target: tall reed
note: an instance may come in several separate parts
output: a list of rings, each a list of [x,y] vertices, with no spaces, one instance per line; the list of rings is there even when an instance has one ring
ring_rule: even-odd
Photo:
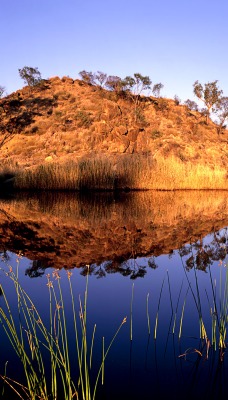
[[[193,267],[195,280],[196,294],[194,291],[191,284],[187,274],[186,269],[184,265],[183,259],[181,256],[181,261],[184,272],[188,283],[188,287],[192,294],[193,299],[198,313],[199,318],[200,336],[201,339],[207,339],[207,335],[205,327],[203,320],[202,309],[201,303],[201,299],[199,287],[197,274],[194,256],[193,251],[192,253]]]
[[[130,308],[130,339],[132,342],[133,336],[133,307],[134,291],[134,282],[132,285],[131,305]]]
[[[147,297],[146,308],[147,318],[148,332],[149,337],[150,335],[150,323],[149,308],[149,294],[148,292]]]
[[[103,342],[103,352],[100,367],[95,375],[95,384],[91,388],[92,357],[95,332],[95,326],[93,331],[91,343],[89,337],[87,326],[88,273],[86,279],[86,285],[83,302],[79,300],[79,324],[71,280],[71,271],[67,272],[72,309],[72,314],[74,329],[74,345],[78,368],[78,378],[72,369],[71,364],[72,344],[70,339],[65,311],[65,302],[61,284],[61,279],[58,271],[53,271],[52,278],[47,274],[47,284],[49,292],[49,326],[45,324],[36,306],[19,282],[18,265],[15,273],[11,267],[6,274],[12,282],[16,291],[18,321],[14,315],[3,286],[0,287],[4,301],[4,306],[0,308],[0,322],[16,354],[22,363],[26,381],[26,385],[14,381],[5,375],[1,377],[21,399],[25,396],[32,400],[41,399],[46,400],[50,398],[59,399],[63,391],[64,400],[80,399],[85,400],[95,400],[100,375],[104,381],[104,363],[110,349],[122,326],[126,322],[126,318],[123,319],[106,350]],[[49,355],[49,361],[44,360],[44,354]],[[49,381],[48,377],[48,369],[52,373]]]
[[[216,340],[217,335],[216,333],[218,329],[219,340],[218,343],[218,348],[222,349],[226,348],[226,343],[225,343],[227,331],[228,317],[228,265],[224,262],[220,262],[219,265],[220,270],[219,287],[219,293],[217,296],[216,290],[217,286],[215,281],[213,284],[211,268],[209,265],[209,272],[210,276],[213,305],[211,308],[212,326],[212,344],[216,350],[217,345]],[[222,278],[225,273],[225,279]]]
[[[226,169],[219,166],[212,167],[206,164],[196,164],[186,161],[184,162],[173,156],[165,157],[137,154],[123,154],[110,158],[103,156],[96,156],[79,160],[73,160],[62,163],[53,162],[40,165],[36,167],[24,169],[17,167],[11,169],[11,174],[15,175],[14,184],[14,189],[51,190],[95,190],[136,189],[173,190],[178,189],[228,189],[228,182]]]
[[[188,284],[188,290],[190,290],[195,304],[199,319],[200,334],[200,338],[206,340],[207,352],[212,342],[212,344],[215,351],[218,347],[222,352],[226,345],[226,340],[228,320],[228,267],[226,261],[220,261],[219,264],[220,271],[219,272],[219,282],[217,286],[215,279],[213,282],[211,265],[208,266],[210,283],[210,287],[212,299],[212,305],[210,302],[208,291],[206,291],[206,294],[209,306],[209,311],[211,318],[211,342],[210,340],[207,333],[204,322],[202,308],[202,303],[201,298],[203,293],[200,291],[198,279],[198,273],[196,265],[195,256],[192,249],[192,266],[194,275],[195,287],[195,291],[189,279],[184,266],[183,258],[181,257],[182,264]]]
[[[157,337],[157,329],[158,325],[159,313],[160,306],[162,294],[164,284],[165,280],[165,278],[164,276],[162,283],[159,296],[158,305],[157,310],[155,323],[154,334],[154,339],[158,338]]]

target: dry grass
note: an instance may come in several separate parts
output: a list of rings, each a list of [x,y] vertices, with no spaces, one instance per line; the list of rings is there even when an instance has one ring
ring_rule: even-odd
[[[120,161],[117,176],[120,177],[120,182],[124,182],[126,187],[127,186],[132,189],[144,189],[167,190],[190,189],[228,189],[228,185],[227,172],[225,168],[216,167],[212,168],[208,165],[194,164],[188,162],[184,162],[173,156],[166,158],[159,157],[155,158],[143,156],[132,156],[124,158]]]
[[[62,164],[54,163],[47,163],[32,169],[28,169],[20,170],[18,167],[12,166],[7,170],[15,175],[15,189],[50,190],[97,190],[134,189],[143,190],[147,189],[162,190],[195,189],[228,189],[228,182],[226,168],[215,167],[213,168],[208,165],[197,164],[193,164],[189,162],[183,162],[173,156],[166,159],[161,157],[153,158],[151,156],[133,155],[125,155],[111,160],[105,157],[97,157],[90,159],[82,159],[79,161],[68,161]],[[6,166],[1,173],[4,173]]]
[[[15,180],[15,189],[31,189],[36,190],[40,189],[45,190],[86,190],[90,189],[101,190],[112,190],[114,187],[114,183],[115,175],[111,163],[107,160],[94,159],[92,160],[82,160],[78,162],[70,161],[63,164],[51,163],[42,165],[32,170],[25,170],[18,173]]]
[[[183,162],[174,157],[170,157],[166,159],[162,158],[157,158],[156,162],[155,171],[153,175],[153,179],[150,179],[150,176],[145,176],[145,183],[149,181],[148,188],[151,189],[171,190],[178,189],[228,189],[228,185],[227,172],[225,168],[217,167],[215,166],[214,168],[204,164],[193,164],[189,162]]]

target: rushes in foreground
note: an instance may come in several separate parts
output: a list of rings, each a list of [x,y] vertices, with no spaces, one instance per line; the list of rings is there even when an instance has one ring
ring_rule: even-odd
[[[33,400],[40,399],[44,400],[61,398],[61,390],[65,400],[79,399],[86,400],[94,400],[101,372],[104,380],[104,363],[110,349],[126,318],[124,318],[113,337],[106,351],[103,338],[103,353],[100,367],[96,375],[95,384],[91,388],[91,369],[96,325],[93,331],[90,347],[87,328],[88,274],[86,280],[86,285],[83,302],[79,300],[79,317],[78,319],[71,279],[72,272],[67,272],[71,300],[74,331],[74,345],[78,368],[78,374],[71,366],[70,345],[67,318],[66,319],[64,296],[58,271],[53,272],[53,276],[47,275],[47,284],[49,292],[49,325],[45,324],[37,308],[30,297],[20,285],[17,272],[15,274],[11,267],[7,273],[14,286],[16,292],[18,320],[14,316],[3,287],[1,287],[5,307],[0,308],[0,322],[14,350],[22,363],[27,385],[16,382],[5,375],[1,377],[21,399],[26,398]],[[47,380],[48,372],[51,372],[51,380]],[[46,361],[47,353],[49,359],[48,366]]]

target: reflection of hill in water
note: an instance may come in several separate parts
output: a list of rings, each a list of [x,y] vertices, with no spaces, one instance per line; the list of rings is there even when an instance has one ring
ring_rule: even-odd
[[[16,199],[0,200],[0,230],[1,250],[22,251],[25,256],[32,260],[43,260],[45,265],[57,268],[65,267],[82,266],[86,264],[99,263],[106,260],[112,260],[114,265],[118,265],[125,260],[139,256],[167,254],[173,250],[181,247],[186,243],[192,242],[210,233],[228,225],[228,203],[227,192],[187,191],[189,192],[178,191],[180,192],[143,192],[95,194],[84,196],[73,194],[44,193],[39,196],[28,197],[21,195]]]

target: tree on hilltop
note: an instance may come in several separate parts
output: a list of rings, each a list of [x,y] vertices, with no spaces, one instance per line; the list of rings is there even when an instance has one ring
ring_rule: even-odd
[[[204,87],[197,79],[193,85],[193,91],[196,97],[202,101],[205,105],[207,110],[206,118],[206,122],[208,125],[210,113],[213,111],[213,108],[219,101],[223,92],[221,89],[220,91],[217,85],[218,81],[218,80],[204,84]]]
[[[181,104],[181,100],[179,96],[178,95],[174,95],[174,101],[176,106],[177,104],[177,106]]]
[[[96,82],[97,80],[100,87],[103,87],[105,85],[107,78],[107,74],[103,72],[99,71],[97,71],[95,75]]]
[[[152,81],[151,80],[149,77],[150,76],[144,76],[139,73],[134,73],[133,77],[129,76],[125,77],[123,81],[124,89],[130,91],[135,96],[136,100],[137,102],[142,92],[151,88]]]
[[[26,66],[21,69],[18,69],[19,73],[20,76],[28,86],[35,86],[41,82],[42,80],[41,74],[38,69],[37,67],[30,67]]]
[[[80,71],[79,74],[81,77],[81,78],[85,83],[93,85],[94,84],[94,80],[95,78],[93,72],[89,71],[82,70],[84,71]]]
[[[216,105],[215,113],[216,113],[219,119],[219,123],[218,132],[219,134],[221,132],[223,128],[226,128],[225,123],[227,119],[228,121],[228,97],[221,97],[219,101]]]
[[[194,101],[193,100],[187,99],[184,103],[190,110],[197,111],[199,110],[198,104]]]
[[[0,87],[0,99],[2,97],[5,91],[5,87],[1,86]]]
[[[108,76],[105,83],[105,87],[109,90],[116,92],[118,95],[123,89],[123,82],[121,78],[117,76]]]
[[[138,109],[140,100],[140,97],[143,91],[150,89],[151,89],[152,80],[148,77],[150,76],[144,76],[139,73],[134,73],[133,77],[131,76],[126,76],[122,82],[123,88],[123,89],[127,91],[135,105],[135,119],[137,120]]]
[[[152,93],[153,93],[155,97],[159,98],[160,96],[160,92],[164,87],[165,86],[161,83],[158,83],[153,85]]]

